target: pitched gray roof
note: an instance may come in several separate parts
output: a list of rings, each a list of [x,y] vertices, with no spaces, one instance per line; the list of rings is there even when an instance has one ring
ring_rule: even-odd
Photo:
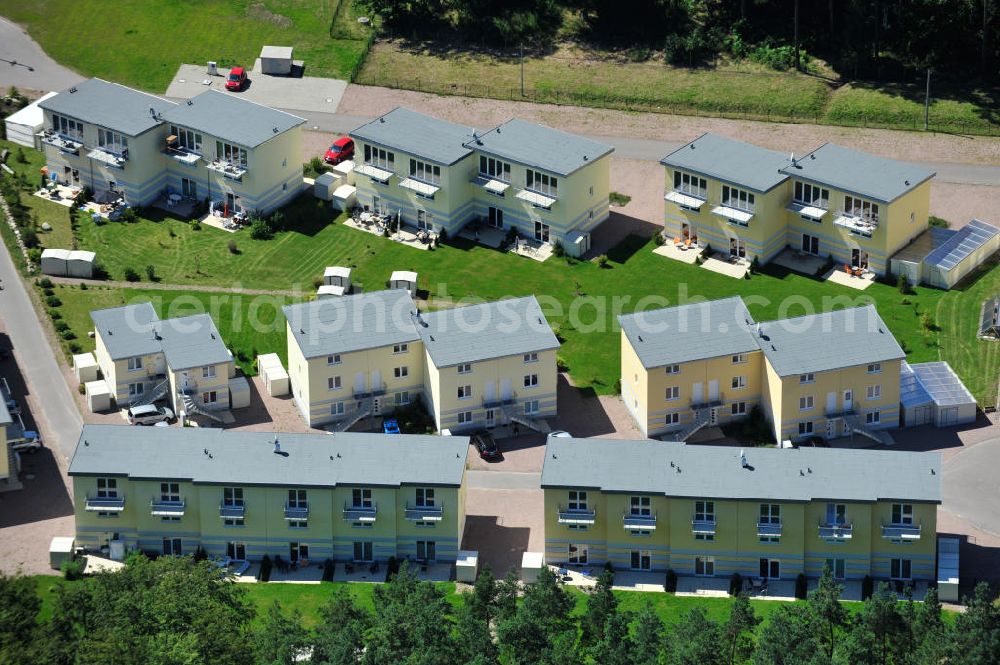
[[[306,122],[303,118],[244,99],[235,95],[215,90],[209,90],[163,113],[165,121],[186,127],[249,148],[254,148],[272,138]]]
[[[859,307],[763,323],[759,340],[760,346],[768,360],[780,377],[904,358],[905,354],[873,305]]]
[[[454,365],[558,348],[559,344],[534,296],[528,296],[454,308],[422,314],[417,323],[417,329],[425,347],[435,365],[440,368]]]
[[[737,295],[727,298],[623,315],[618,318],[621,327],[644,367],[649,368],[752,351],[759,349],[752,327],[753,320],[741,299]]]
[[[207,313],[164,320],[160,320],[149,301],[115,308],[94,311],[90,314],[96,330],[104,342],[110,356],[114,360],[163,352],[167,363],[173,371],[226,362],[231,359],[228,350],[211,317]]]
[[[612,152],[614,147],[575,135],[518,119],[513,119],[465,143],[466,147],[514,162],[562,176],[566,176]]]
[[[710,133],[706,133],[663,158],[660,163],[761,192],[766,192],[787,180],[788,176],[780,171],[789,164],[789,155],[766,149]]]
[[[460,486],[464,474],[470,439],[458,436],[396,435],[357,433],[315,434],[229,431],[205,428],[138,428],[125,425],[84,425],[69,471],[70,475],[95,475],[126,476],[136,479],[175,479],[207,484],[266,485],[303,487],[369,486],[397,486],[404,484]],[[279,443],[281,454],[275,452],[275,436]],[[147,497],[134,497],[139,502]]]
[[[905,162],[885,158],[833,144],[827,143],[782,169],[783,173],[879,201],[889,203],[935,175],[930,169]]]
[[[871,501],[891,499],[941,503],[941,455],[937,453],[819,448],[745,448],[748,468],[741,466],[740,448],[724,446],[705,446],[645,440],[589,439],[556,438],[548,440],[541,479],[542,488],[591,488],[609,492],[630,492],[688,498],[767,500],[803,502],[813,500]]]
[[[419,339],[412,317],[417,308],[408,292],[402,288],[287,305],[283,309],[293,335],[305,358],[311,358],[391,345],[397,343],[415,341]]]
[[[118,84],[95,78],[77,84],[69,89],[40,103],[41,108],[132,136],[137,136],[159,125],[161,121],[150,112],[151,107],[156,113],[164,113],[176,106],[173,102]]]
[[[473,128],[445,121],[402,107],[398,107],[378,118],[350,132],[350,137],[396,150],[444,165],[450,165],[466,157],[473,152],[462,144],[469,140],[474,132]]]

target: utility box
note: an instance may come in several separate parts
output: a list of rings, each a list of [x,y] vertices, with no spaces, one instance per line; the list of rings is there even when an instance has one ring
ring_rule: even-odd
[[[87,405],[90,412],[94,413],[111,411],[112,395],[105,380],[97,380],[85,383],[85,396]]]
[[[61,537],[57,536],[52,538],[49,549],[50,561],[50,567],[55,570],[60,570],[64,562],[72,560],[76,540],[72,537]]]
[[[316,198],[327,201],[331,201],[334,191],[341,185],[342,178],[336,174],[331,172],[326,172],[321,174],[315,179],[313,187],[314,195]]]
[[[77,354],[73,356],[73,363],[74,373],[78,382],[85,384],[91,382],[97,381],[98,377],[99,366],[92,352],[84,354]]]
[[[332,204],[334,208],[340,211],[348,211],[354,208],[357,202],[356,193],[356,187],[352,185],[344,185],[342,184],[333,191],[331,198]]]
[[[271,46],[265,45],[260,52],[261,73],[269,75],[287,76],[291,74],[293,62],[293,47]]]
[[[348,185],[356,185],[354,170],[355,162],[351,160],[346,160],[334,166],[333,173],[342,178],[344,183]]]
[[[275,353],[259,355],[257,362],[258,370],[266,390],[270,396],[274,397],[287,395],[289,392],[289,378],[287,372],[281,364],[280,358]]]
[[[417,291],[418,273],[411,271],[394,271],[391,275],[389,285],[389,289],[404,289],[408,291],[413,298],[417,298]]]
[[[533,583],[537,581],[540,572],[544,564],[544,554],[540,552],[524,552],[522,556],[521,573],[521,580],[525,583]]]
[[[478,551],[459,551],[456,560],[456,581],[471,584],[475,583],[478,570]]]
[[[230,408],[235,409],[244,408],[250,406],[251,398],[251,391],[249,382],[246,377],[241,376],[233,378],[228,381],[230,396]]]

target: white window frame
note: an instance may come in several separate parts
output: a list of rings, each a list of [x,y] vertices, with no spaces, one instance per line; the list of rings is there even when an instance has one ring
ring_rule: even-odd
[[[740,401],[731,403],[731,415],[733,416],[746,415],[747,411],[747,403],[744,401]]]
[[[538,387],[539,383],[538,373],[534,373],[532,374],[524,375],[523,380],[523,388],[528,389]]]
[[[567,511],[588,511],[588,498],[587,491],[579,490],[569,490],[567,494]]]
[[[859,218],[874,224],[878,224],[879,218],[879,204],[866,199],[848,194],[844,195],[844,214],[851,217]]]
[[[680,423],[680,414],[676,412],[665,414],[664,421],[665,425],[675,425]]]
[[[539,400],[528,400],[524,402],[524,416],[533,415],[539,413],[540,409],[540,404]]]
[[[139,371],[143,369],[143,356],[137,356],[128,358],[128,371]]]
[[[910,526],[914,525],[914,515],[913,504],[907,503],[893,503],[891,506],[891,522],[893,525]]]
[[[871,363],[867,365],[867,374],[876,374],[881,373],[882,369],[881,362],[877,362],[875,363]]]
[[[674,170],[674,185],[673,189],[678,192],[697,197],[703,199],[707,199],[707,179],[679,170]]]
[[[212,365],[202,366],[202,378],[216,378],[216,366]]]
[[[408,370],[408,366],[400,366],[394,368],[394,377],[397,379],[407,378],[409,375]]]
[[[799,375],[799,384],[810,384],[815,382],[815,373],[807,373]]]
[[[725,206],[751,213],[755,213],[755,198],[753,193],[747,190],[734,187],[727,185],[723,185],[721,203]]]
[[[342,360],[340,354],[327,355],[327,365],[341,364]]]
[[[408,343],[400,343],[398,344],[394,344],[393,349],[393,354],[401,354],[408,353]]]
[[[464,411],[457,414],[457,420],[458,424],[469,424],[473,422],[473,416],[472,411]]]
[[[121,133],[98,127],[98,146],[107,152],[119,155],[124,154],[128,149],[128,140],[126,136]]]
[[[498,159],[481,155],[479,163],[479,171],[480,175],[486,178],[498,180],[509,184],[511,181],[511,164]]]
[[[81,141],[83,140],[84,126],[82,122],[73,119],[59,114],[52,114],[52,123],[53,131],[63,136]]]
[[[829,190],[810,183],[806,183],[801,181],[795,181],[794,185],[793,200],[798,203],[828,210],[830,198]]]
[[[440,185],[441,181],[441,170],[440,166],[427,162],[411,158],[409,161],[409,178],[433,185]]]
[[[248,150],[238,145],[223,141],[216,140],[216,159],[220,161],[246,169],[248,166]]]
[[[418,507],[435,507],[435,489],[433,488],[417,487],[419,488],[415,488],[415,505]]]
[[[890,561],[890,579],[895,580],[912,580],[912,560],[907,558],[892,558]]]
[[[629,497],[629,508],[631,516],[642,517],[647,517],[652,515],[651,504],[651,497],[642,495],[634,495]]]
[[[798,423],[798,434],[801,436],[813,434],[814,432],[813,421],[807,421]]]
[[[716,515],[714,503],[714,500],[696,500],[694,503],[694,520],[700,522],[716,522],[715,514]]]
[[[874,410],[866,413],[866,424],[872,425],[875,424],[880,424],[880,410]]]
[[[394,162],[395,156],[393,152],[376,146],[365,144],[364,149],[364,163],[379,168],[389,171],[394,171]]]
[[[866,399],[870,401],[874,401],[881,400],[882,393],[881,388],[881,384],[874,384],[866,387]]]
[[[203,144],[202,135],[192,130],[172,125],[170,128],[170,133],[177,137],[177,145],[186,151],[197,154],[202,154]]]
[[[731,382],[731,389],[735,390],[739,390],[747,388],[746,377],[743,375],[733,376]]]
[[[395,402],[397,406],[401,406],[408,405],[410,402],[409,391],[401,391],[396,393],[395,394]]]
[[[665,388],[665,401],[675,401],[680,399],[680,386],[670,386]]]
[[[810,395],[805,396],[800,396],[799,401],[799,411],[809,411],[813,410],[815,405],[814,396]]]
[[[554,176],[532,169],[526,169],[526,184],[525,189],[548,196],[555,198],[558,197],[558,178]]]
[[[457,366],[457,374],[468,374],[472,372],[472,363],[462,363]]]
[[[677,363],[672,365],[665,366],[665,373],[668,375],[675,375],[680,373],[680,367]]]
[[[345,414],[345,408],[343,402],[336,402],[331,404],[330,415],[333,416],[341,416]]]
[[[748,362],[746,353],[740,353],[731,355],[731,360],[732,364],[744,364]]]
[[[523,354],[523,363],[527,364],[531,363],[535,363],[539,360],[537,352],[527,353]]]
[[[472,398],[472,385],[463,385],[457,387],[457,400],[467,400]]]
[[[695,576],[704,577],[714,577],[714,565],[715,561],[714,557],[708,556],[695,556],[694,572]]]
[[[218,402],[218,392],[214,390],[209,391],[204,391],[202,394],[202,401],[204,405],[210,404],[214,404]]]
[[[341,376],[337,375],[337,376],[328,377],[328,391],[337,391],[342,389],[342,383]]]

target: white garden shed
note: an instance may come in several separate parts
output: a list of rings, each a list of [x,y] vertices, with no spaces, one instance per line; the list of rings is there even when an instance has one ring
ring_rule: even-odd
[[[69,252],[67,259],[67,276],[88,279],[93,278],[93,272],[96,256],[95,252],[83,250],[74,250]]]
[[[418,273],[411,271],[394,271],[391,275],[389,285],[389,289],[403,289],[408,290],[411,296],[417,298],[417,291]]]
[[[287,372],[282,365],[278,355],[274,353],[258,355],[257,364],[258,370],[266,390],[271,397],[288,395],[289,391],[289,378]]]
[[[271,75],[287,76],[291,74],[293,62],[293,47],[264,45],[260,53],[260,57],[261,73]]]
[[[68,276],[68,261],[71,253],[70,250],[53,248],[43,250],[41,257],[40,267],[42,274],[53,276]]]
[[[319,199],[329,201],[332,199],[334,191],[339,187],[342,182],[342,178],[331,172],[324,172],[315,179],[313,187],[314,196]]]
[[[44,124],[44,112],[39,106],[39,102],[46,100],[59,93],[50,92],[4,119],[6,134],[8,140],[19,145],[30,148],[41,149],[41,143],[38,134],[42,131]]]
[[[902,409],[902,422],[904,427],[932,424],[938,427],[955,426],[974,422],[977,414],[977,402],[946,361],[909,364],[903,361],[900,373],[900,398]]]

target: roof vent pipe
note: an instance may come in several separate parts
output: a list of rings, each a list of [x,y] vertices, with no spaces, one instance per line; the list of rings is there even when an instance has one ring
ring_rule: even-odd
[[[280,444],[277,436],[275,436],[274,441],[274,452],[280,454],[281,452]]]

